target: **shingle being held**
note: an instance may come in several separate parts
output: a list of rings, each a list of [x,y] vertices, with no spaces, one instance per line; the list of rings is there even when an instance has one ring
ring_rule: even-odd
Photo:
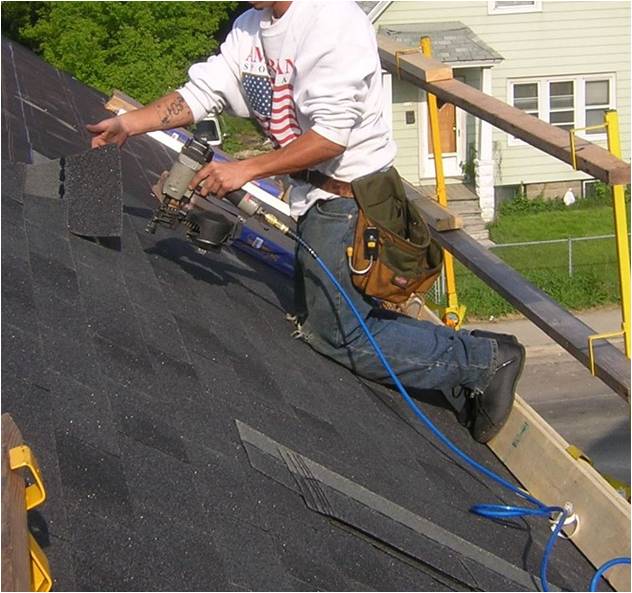
[[[93,237],[120,237],[122,229],[122,196],[121,163],[119,150],[114,144],[101,148],[90,150],[80,154],[66,157],[64,167],[64,192],[63,196],[67,203],[67,220],[69,230],[74,234]]]

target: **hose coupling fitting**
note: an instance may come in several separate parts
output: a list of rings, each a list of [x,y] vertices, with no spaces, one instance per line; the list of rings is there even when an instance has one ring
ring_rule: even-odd
[[[566,502],[563,506],[566,516],[564,520],[563,526],[565,533],[560,532],[558,536],[569,540],[578,533],[580,526],[579,516],[575,512],[572,502]],[[556,511],[549,519],[551,524],[550,528],[552,532],[554,530],[560,519],[561,513]]]
[[[271,227],[275,228],[285,235],[290,231],[289,227],[282,222],[274,215],[264,211],[261,214],[265,222],[271,226]]]

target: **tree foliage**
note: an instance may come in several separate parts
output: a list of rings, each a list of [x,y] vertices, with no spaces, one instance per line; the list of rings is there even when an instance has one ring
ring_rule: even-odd
[[[187,69],[193,62],[203,60],[219,47],[218,35],[237,9],[238,2],[2,2],[2,28],[4,33],[32,48],[51,64],[74,75],[77,79],[106,93],[117,87],[141,102],[146,103],[181,85],[186,79]]]

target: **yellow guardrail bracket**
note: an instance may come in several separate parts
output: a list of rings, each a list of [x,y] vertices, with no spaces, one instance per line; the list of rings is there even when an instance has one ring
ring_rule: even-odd
[[[445,307],[443,309],[441,318],[444,324],[456,330],[460,329],[465,318],[466,310],[466,306],[462,304]]]
[[[581,128],[573,128],[569,129],[570,149],[572,160],[572,165],[574,170],[577,170],[576,153],[576,145],[575,136],[577,132],[588,131],[593,131],[601,129],[608,130],[608,124],[606,121],[605,123]]]
[[[606,474],[599,472],[602,477],[622,496],[629,501],[631,494],[631,489],[630,485],[618,479]],[[578,447],[574,445],[570,445],[566,448],[566,452],[574,459],[583,461],[594,467],[592,460]]]
[[[589,338],[591,372],[595,376],[592,340],[624,335],[625,356],[630,359],[632,351],[631,339],[630,286],[630,259],[627,226],[627,218],[624,187],[619,184],[611,185],[612,193],[616,242],[623,332],[616,334],[602,334]],[[606,110],[604,114],[604,123],[582,128],[570,128],[569,133],[572,168],[577,169],[576,144],[575,133],[581,131],[590,131],[603,129],[607,132],[608,150],[614,156],[621,159],[621,150],[618,114],[616,110]]]
[[[444,249],[444,268],[447,298],[447,306],[436,308],[437,314],[445,325],[456,330],[460,329],[465,317],[466,309],[465,305],[459,304],[458,300],[453,255]],[[431,93],[427,93],[428,113],[434,159],[436,184],[437,200],[441,206],[447,207],[447,194],[443,164],[440,134],[439,112],[436,96]],[[432,58],[432,42],[430,37],[424,36],[419,39],[419,48],[424,56],[428,58]]]
[[[574,445],[569,445],[566,449],[567,453],[576,460],[582,460],[586,462],[591,465],[593,465],[592,460],[578,447]]]
[[[594,341],[612,338],[617,337],[625,336],[625,331],[617,331],[619,332],[614,332],[591,335],[588,339],[589,353],[589,357],[591,374],[595,376],[594,342]]]
[[[9,450],[9,457],[10,469],[15,470],[24,467],[28,468],[33,476],[34,482],[25,489],[26,510],[28,511],[44,502],[46,498],[46,493],[40,468],[36,459],[30,448],[26,445],[22,445]]]
[[[31,587],[33,592],[49,592],[52,588],[52,578],[49,564],[46,556],[33,536],[29,532],[29,544],[31,567]]]

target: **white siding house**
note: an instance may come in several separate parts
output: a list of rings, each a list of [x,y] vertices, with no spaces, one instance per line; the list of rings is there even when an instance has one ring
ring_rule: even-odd
[[[630,3],[626,1],[497,0],[441,1],[360,3],[369,14],[377,30],[416,46],[420,35],[429,35],[437,49],[433,55],[452,65],[455,77],[491,95],[565,129],[583,127],[602,122],[604,109],[615,109],[619,112],[623,158],[630,160]],[[571,186],[579,196],[587,175],[573,171],[570,166],[456,109],[444,115],[444,126],[451,127],[455,137],[444,148],[444,166],[448,175],[458,178],[466,167],[476,174],[483,218],[493,218],[494,201],[511,195],[522,186],[529,195],[561,195]],[[397,167],[413,184],[433,180],[434,170],[428,148],[427,110],[424,91],[392,77],[392,112],[394,136],[399,148]],[[597,131],[583,133],[593,142],[606,146],[605,132]]]

